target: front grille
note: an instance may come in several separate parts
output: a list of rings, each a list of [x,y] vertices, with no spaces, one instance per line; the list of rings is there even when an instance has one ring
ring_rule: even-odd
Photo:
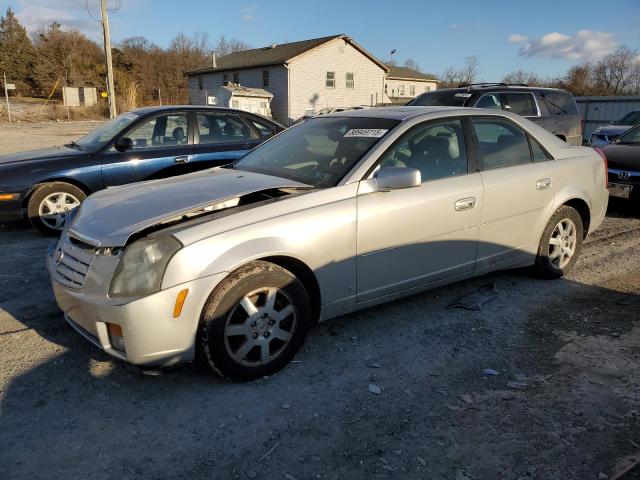
[[[78,289],[83,287],[88,273],[94,257],[94,252],[93,248],[85,244],[79,242],[75,242],[66,235],[64,235],[54,253],[56,279],[65,286]]]

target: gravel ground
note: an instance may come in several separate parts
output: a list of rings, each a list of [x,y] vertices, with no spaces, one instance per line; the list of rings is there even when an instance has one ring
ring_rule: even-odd
[[[103,122],[97,121],[44,122],[23,122],[17,123],[0,123],[0,154],[7,154],[32,149],[46,148],[56,145],[62,145],[71,141],[76,140],[88,133]]]
[[[186,365],[153,377],[103,354],[67,327],[53,300],[44,264],[47,240],[22,223],[0,226],[0,373],[0,477],[4,479],[66,478],[317,479],[609,479],[640,455],[640,207],[614,202],[602,227],[589,238],[574,272],[563,280],[535,281],[526,270],[507,271],[452,285],[315,326],[295,362],[279,374],[247,384],[230,384]],[[446,308],[456,299],[488,284],[492,284],[498,296],[479,311]],[[370,392],[370,384],[380,387],[379,395]]]

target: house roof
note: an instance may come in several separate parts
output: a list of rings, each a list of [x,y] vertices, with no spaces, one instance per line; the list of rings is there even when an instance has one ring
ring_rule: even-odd
[[[239,95],[247,97],[273,98],[273,94],[263,89],[250,87],[246,87],[238,84],[228,83],[219,88],[225,89],[231,92],[235,95]]]
[[[391,79],[422,80],[428,80],[438,82],[440,81],[433,76],[429,74],[425,74],[416,70],[406,67],[390,66],[388,65],[387,67],[389,71],[386,77]]]
[[[243,69],[274,65],[286,64],[294,58],[306,52],[337,38],[341,38],[346,42],[350,44],[375,63],[380,66],[383,70],[388,71],[388,67],[381,62],[359,45],[347,35],[341,34],[294,42],[241,51],[216,58],[217,68],[210,67],[186,72],[187,75]]]

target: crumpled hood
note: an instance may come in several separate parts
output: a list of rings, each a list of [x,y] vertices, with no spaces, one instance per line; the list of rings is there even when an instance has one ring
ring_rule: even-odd
[[[96,246],[124,246],[131,235],[162,222],[217,203],[251,193],[266,190],[282,188],[308,188],[308,185],[278,177],[224,168],[216,168],[211,170],[165,179],[142,182],[103,190],[88,197],[83,203],[74,218],[69,230],[71,234]]]
[[[85,155],[88,153],[68,147],[61,146],[45,149],[33,150],[5,155],[0,156],[0,165],[33,160],[45,160],[61,158],[66,158]]]
[[[620,135],[628,130],[632,126],[616,125],[608,125],[606,126],[602,126],[597,128],[593,133],[600,135],[612,136],[616,136]]]

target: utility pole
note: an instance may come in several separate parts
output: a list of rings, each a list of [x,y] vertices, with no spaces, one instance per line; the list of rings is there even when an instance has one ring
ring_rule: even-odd
[[[109,106],[110,118],[114,118],[117,114],[116,109],[114,85],[111,48],[109,22],[106,3],[106,0],[101,0],[101,15],[104,38],[104,46],[106,58],[107,76],[107,85]]]
[[[7,83],[6,77],[6,73],[3,73],[4,85],[4,89],[6,102],[8,118],[9,123],[11,123],[11,114],[9,101]]]

